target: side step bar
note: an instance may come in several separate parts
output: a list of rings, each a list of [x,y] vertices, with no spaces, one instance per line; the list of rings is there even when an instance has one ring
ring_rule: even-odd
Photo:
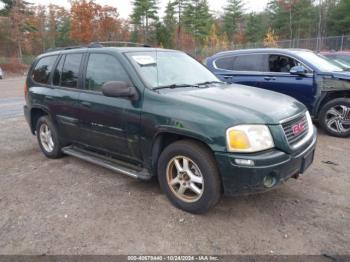
[[[134,178],[143,180],[147,180],[151,179],[151,175],[146,169],[142,169],[138,170],[127,167],[121,164],[117,161],[113,159],[109,159],[106,157],[90,151],[85,149],[80,148],[73,146],[69,146],[62,148],[62,152],[68,155],[73,156],[86,161],[103,167],[111,170]]]

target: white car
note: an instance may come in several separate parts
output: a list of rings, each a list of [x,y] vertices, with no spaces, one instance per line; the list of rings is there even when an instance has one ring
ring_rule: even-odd
[[[1,68],[0,69],[0,79],[3,79],[3,72]]]

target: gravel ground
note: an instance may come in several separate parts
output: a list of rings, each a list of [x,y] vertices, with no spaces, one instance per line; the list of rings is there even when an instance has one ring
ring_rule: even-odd
[[[23,78],[0,81],[0,254],[218,254],[350,254],[350,140],[329,137],[320,132],[314,165],[298,180],[292,179],[277,189],[264,194],[230,198],[224,197],[217,206],[205,215],[197,216],[186,213],[173,207],[161,192],[156,181],[141,182],[79,160],[69,156],[58,160],[49,160],[42,154],[21,113],[23,86]]]

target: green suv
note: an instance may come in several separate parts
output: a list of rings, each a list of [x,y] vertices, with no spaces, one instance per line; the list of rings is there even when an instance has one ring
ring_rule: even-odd
[[[235,88],[218,80],[209,70],[186,54],[179,51],[141,47],[107,47],[96,44],[85,47],[60,49],[48,52],[37,57],[30,68],[26,82],[24,112],[32,133],[36,135],[41,149],[48,158],[59,158],[65,153],[138,179],[147,180],[156,176],[163,191],[175,206],[192,213],[203,213],[216,204],[222,193],[229,195],[260,192],[274,188],[291,177],[296,178],[308,168],[313,160],[317,134],[307,110],[304,105],[292,98],[281,94],[251,87],[235,85]]]

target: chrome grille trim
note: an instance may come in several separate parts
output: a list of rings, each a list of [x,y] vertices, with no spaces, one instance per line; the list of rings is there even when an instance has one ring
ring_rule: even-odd
[[[284,135],[291,149],[296,149],[298,148],[307,142],[312,137],[313,133],[313,126],[311,118],[308,112],[307,111],[292,117],[284,120],[280,122],[281,127],[284,133]],[[292,127],[293,126],[298,123],[304,123],[304,124],[305,129],[301,133],[296,136],[293,134]]]

